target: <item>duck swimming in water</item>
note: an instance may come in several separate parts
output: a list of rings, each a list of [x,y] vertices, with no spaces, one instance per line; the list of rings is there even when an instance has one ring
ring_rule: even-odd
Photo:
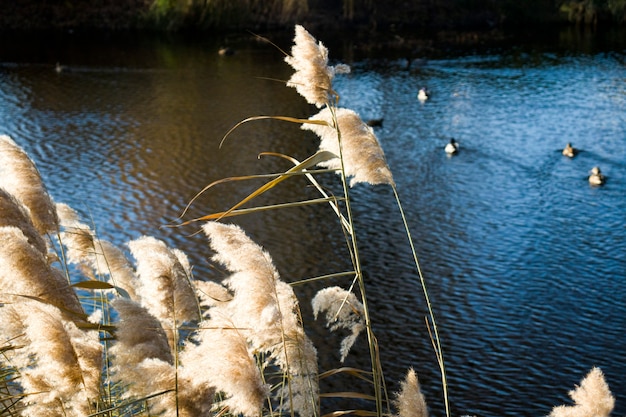
[[[601,172],[599,167],[596,166],[591,169],[590,174],[588,178],[590,184],[593,185],[603,185],[605,181],[605,177]]]
[[[447,154],[450,155],[457,153],[458,151],[459,146],[457,142],[456,142],[454,138],[451,138],[449,143],[446,145],[444,149]]]
[[[382,118],[380,119],[371,119],[366,122],[367,125],[371,127],[382,127],[383,123],[383,119]]]
[[[231,56],[235,54],[235,50],[229,47],[222,47],[218,50],[218,54],[221,56]]]
[[[424,87],[419,90],[417,97],[420,101],[424,102],[425,101],[429,98],[429,94],[428,90]]]
[[[568,157],[573,158],[578,152],[579,151],[571,146],[571,143],[568,142],[562,152],[563,155]]]

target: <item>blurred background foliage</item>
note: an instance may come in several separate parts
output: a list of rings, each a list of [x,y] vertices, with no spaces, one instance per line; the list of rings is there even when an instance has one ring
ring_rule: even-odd
[[[626,24],[626,0],[94,0],[87,2],[83,0],[0,0],[0,29],[152,29],[161,31],[198,30],[226,31],[236,29],[269,29],[290,28],[295,23],[334,29],[355,26],[369,30],[381,30],[391,28],[402,28],[410,30],[478,30],[539,24],[572,23],[584,25]]]

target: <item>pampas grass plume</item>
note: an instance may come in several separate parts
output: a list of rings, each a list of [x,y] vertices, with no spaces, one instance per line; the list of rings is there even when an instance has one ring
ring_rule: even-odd
[[[554,408],[548,417],[608,417],[611,413],[615,404],[615,400],[611,393],[608,385],[605,380],[604,375],[600,368],[594,367],[585,377],[575,389],[569,392],[570,397],[574,400],[575,404],[572,406],[561,405]]]
[[[335,74],[341,72],[349,72],[349,67],[343,65],[335,67],[328,66],[328,49],[320,42],[318,43],[314,37],[302,26],[296,24],[295,29],[294,45],[292,47],[291,55],[286,57],[285,61],[295,69],[295,73],[291,77],[287,83],[287,86],[296,88],[297,92],[306,99],[309,104],[313,104],[320,108],[330,102],[337,95],[332,89],[332,80]]]
[[[37,297],[53,305],[75,313],[84,314],[82,306],[76,294],[70,286],[64,274],[59,270],[50,266],[46,258],[40,251],[30,244],[28,239],[18,227],[5,226],[0,228],[0,274],[0,291],[7,295]]]
[[[176,369],[174,365],[174,356],[170,348],[167,336],[159,320],[146,309],[136,302],[125,298],[116,298],[111,303],[112,307],[118,312],[119,318],[115,335],[115,342],[109,350],[112,357],[111,380],[115,383],[124,384],[123,398],[144,397],[160,392],[176,389]],[[150,402],[151,412],[157,414],[169,411],[168,416],[175,415],[176,405],[174,394],[170,393],[155,397]]]
[[[174,364],[174,358],[169,346],[167,337],[159,320],[137,302],[123,298],[116,298],[111,303],[112,307],[118,312],[119,320],[115,334],[116,341],[111,350],[116,358],[116,364],[122,371],[146,358],[155,358],[170,364]]]
[[[346,357],[361,331],[365,329],[364,316],[365,312],[362,304],[353,293],[345,290],[339,287],[329,287],[321,290],[316,294],[312,301],[314,317],[316,320],[320,312],[321,313],[325,312],[326,323],[332,332],[341,328],[350,330],[351,334],[342,341],[340,352],[342,363]]]
[[[138,299],[135,289],[137,285],[135,273],[131,264],[121,250],[110,242],[97,238],[95,232],[87,225],[81,222],[77,212],[67,204],[57,202],[56,206],[61,225],[65,231],[60,233],[60,240],[67,249],[66,256],[68,261],[82,268],[84,273],[89,277],[94,273],[99,277],[108,275],[113,285],[123,289],[131,299]]]
[[[241,413],[246,417],[255,417],[260,415],[263,403],[269,394],[269,387],[264,383],[254,358],[249,352],[246,338],[241,333],[226,322],[219,319],[202,322],[196,344],[186,346],[181,354],[180,359],[183,366],[180,372],[182,377],[197,384],[214,387],[217,392],[223,392],[225,396],[220,405],[228,408],[233,415]]]
[[[20,147],[8,135],[0,135],[0,187],[16,197],[29,210],[32,221],[39,233],[56,232],[58,228],[58,219],[55,207],[49,194],[34,163],[22,148]]]
[[[396,399],[395,403],[398,410],[398,417],[428,417],[428,411],[424,396],[421,391],[419,382],[415,372],[412,368],[408,371],[404,380],[401,384],[401,390],[396,395]]]
[[[235,225],[226,225],[216,222],[208,222],[203,227],[213,249],[216,253],[213,258],[235,272],[223,282],[234,292],[233,300],[212,308],[212,317],[224,317],[231,321],[234,327],[245,335],[255,352],[261,353],[265,352],[269,353],[268,359],[280,368],[288,377],[288,386],[278,392],[278,395],[290,395],[281,402],[304,417],[316,415],[319,390],[317,382],[317,352],[304,332],[300,319],[298,302],[291,286],[281,280],[270,256],[264,249],[252,241],[241,228]]]
[[[325,108],[316,115],[312,116],[310,120],[325,121],[326,125],[304,123],[302,129],[314,131],[321,139],[319,151],[328,151],[334,154],[343,156],[345,175],[351,177],[350,186],[360,183],[368,183],[372,185],[383,184],[395,185],[392,174],[388,166],[382,149],[373,129],[363,122],[355,111],[343,108],[337,108],[334,115],[330,108]],[[342,168],[341,162],[337,157],[319,164],[321,166],[338,170]],[[341,136],[341,143],[338,137],[337,128]],[[335,116],[339,126],[335,126]]]
[[[56,307],[32,301],[16,303],[14,307],[18,312],[24,325],[25,335],[29,342],[24,348],[32,355],[33,361],[28,367],[21,369],[21,381],[26,393],[36,393],[27,399],[32,402],[27,415],[37,415],[42,408],[48,411],[45,415],[83,416],[89,414],[91,405],[99,397],[100,376],[102,365],[102,349],[97,332],[86,332],[78,329],[74,323],[66,320]],[[57,409],[56,413],[51,411]]]
[[[199,311],[198,302],[188,274],[188,261],[184,260],[181,265],[181,252],[173,253],[163,241],[147,236],[128,242],[131,252],[137,261],[136,266],[136,273],[140,283],[138,291],[141,295],[141,303],[156,317],[163,323],[169,338],[172,349],[176,349],[176,328],[183,323],[199,320]]]
[[[28,239],[28,242],[43,254],[47,253],[47,245],[40,233],[35,227],[30,216],[29,212],[22,204],[19,200],[2,188],[0,188],[0,213],[2,214],[0,218],[0,226],[14,226],[20,229]]]

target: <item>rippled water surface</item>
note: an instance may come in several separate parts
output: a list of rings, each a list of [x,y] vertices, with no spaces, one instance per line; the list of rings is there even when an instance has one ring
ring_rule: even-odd
[[[405,58],[355,54],[347,40],[329,51],[332,63],[342,59],[352,65],[352,74],[337,76],[334,86],[341,96],[340,105],[357,111],[365,119],[384,118],[376,132],[396,179],[439,324],[444,349],[453,415],[502,416],[547,415],[553,406],[569,402],[567,394],[594,365],[602,368],[617,400],[616,415],[626,414],[626,42],[599,47],[592,37],[575,44],[556,38],[535,45],[519,43],[514,47],[451,50],[428,57],[415,56],[409,67]],[[254,114],[305,117],[317,112],[281,82],[291,75],[280,51],[267,44],[238,40],[235,56],[218,56],[215,40],[103,39],[88,44],[69,36],[35,41],[3,40],[0,58],[0,133],[12,136],[34,159],[55,201],[68,203],[93,223],[100,236],[120,245],[143,234],[153,235],[187,252],[195,266],[196,276],[218,279],[209,263],[206,239],[195,232],[198,227],[167,228],[202,187],[223,177],[288,169],[288,162],[272,157],[256,158],[260,151],[276,151],[302,159],[316,151],[317,138],[285,122],[263,121],[243,125],[219,148],[221,137],[237,122]],[[411,365],[418,372],[433,415],[443,414],[438,370],[424,323],[426,309],[393,195],[389,188],[358,185],[351,191],[373,318],[391,390]],[[285,281],[327,274],[347,267],[346,251],[335,220],[325,207],[305,207],[235,219],[271,253]],[[220,186],[196,200],[187,218],[226,209],[260,183]],[[321,339],[321,370],[339,367],[336,341],[320,326],[309,330]],[[271,191],[262,203],[314,196],[304,182],[294,181]],[[603,187],[588,186],[588,171],[597,164],[609,179]],[[359,344],[345,365],[367,366],[365,346]],[[460,154],[448,158],[442,149],[452,136],[460,143]],[[562,156],[560,152],[567,141],[582,150],[574,160]],[[306,315],[313,287],[298,289]],[[424,104],[415,97],[421,86],[427,86],[433,95]],[[339,185],[334,175],[322,178],[331,189]]]

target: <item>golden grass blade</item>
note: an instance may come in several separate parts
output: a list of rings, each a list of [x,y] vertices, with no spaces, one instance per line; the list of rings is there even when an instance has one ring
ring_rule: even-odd
[[[259,41],[265,42],[273,46],[280,51],[283,55],[288,56],[289,54],[269,39],[253,32],[249,31],[248,32],[252,35]]]
[[[309,278],[296,281],[289,284],[292,286],[296,286],[306,284],[312,282],[347,276],[355,276],[357,271],[348,271],[346,272],[342,272],[330,274]]]
[[[83,281],[75,283],[70,286],[77,288],[95,290],[101,290],[114,289],[116,287],[106,282],[94,280],[88,281]]]
[[[224,212],[215,213],[191,220],[190,220],[182,225],[192,222],[211,220],[216,220],[224,218],[272,210],[279,209],[304,206],[325,203],[336,199],[333,197],[329,197],[327,198],[322,198],[286,203],[276,204],[268,206],[259,206],[259,207],[231,210]]]
[[[8,345],[0,347],[0,354],[2,354],[8,351],[17,349],[18,347],[14,345]]]
[[[270,174],[258,174],[223,178],[215,181],[206,186],[192,198],[186,206],[181,214],[177,219],[181,219],[187,212],[195,200],[199,197],[204,193],[217,185],[226,183],[231,182],[243,181],[266,178],[275,178],[281,175],[283,175],[286,173],[272,173]],[[307,170],[306,173],[320,173],[333,172],[336,170],[328,169],[322,169],[320,170]],[[288,175],[305,175],[305,172],[293,172]]]
[[[324,372],[319,374],[319,378],[320,380],[339,374],[347,374],[351,375],[368,382],[372,383],[371,377],[371,371],[365,371],[357,368],[347,367],[343,367],[341,368],[337,368],[330,370]]]
[[[377,416],[377,413],[375,411],[361,410],[339,410],[324,415],[321,417],[339,417],[347,415],[354,415],[364,417],[370,417]]]
[[[322,151],[311,156],[299,164],[286,171],[257,189],[225,212],[221,213],[219,217],[211,217],[217,220],[223,218],[246,203],[250,201],[274,187],[294,174],[301,172],[312,166],[314,166],[321,162],[334,158],[336,156],[330,152]],[[196,219],[194,219],[181,223],[180,226],[186,225],[207,218],[207,216]]]
[[[376,401],[376,397],[371,395],[366,394],[357,392],[335,392],[331,393],[320,393],[319,396],[321,398],[347,398],[362,399],[367,400]]]
[[[75,317],[79,319],[86,320],[88,319],[88,315],[84,313],[71,310],[63,306],[52,303],[39,297],[21,294],[8,294],[11,295],[18,296],[40,302],[46,304],[51,305],[57,308],[63,312]]]
[[[230,129],[223,137],[218,147],[221,148],[225,142],[226,138],[235,130],[239,127],[244,124],[252,121],[263,120],[268,120],[268,119],[285,121],[293,123],[302,124],[308,123],[309,124],[315,124],[328,126],[328,122],[317,120],[302,119],[286,116],[254,116],[245,119],[239,122]]]
[[[348,221],[343,215],[340,210],[337,204],[333,204],[331,201],[331,206],[340,220],[345,230],[351,230],[349,226]],[[310,173],[305,173],[306,177],[311,183],[324,197],[328,197],[328,195],[324,189]],[[287,155],[279,153],[269,152],[265,152],[260,154],[260,156],[268,155],[280,157],[288,160],[297,166],[300,162],[296,159]]]
[[[181,214],[177,219],[181,219],[187,212],[194,201],[204,193],[215,186],[223,183],[248,180],[261,178],[268,177],[274,177],[279,174],[258,174],[256,175],[249,175],[245,176],[229,177],[218,180],[215,181],[206,186],[191,199]]]
[[[112,325],[108,325],[97,323],[84,322],[80,322],[75,325],[80,329],[83,330],[90,330],[105,331],[112,335],[114,335],[117,328],[116,327]]]
[[[95,280],[88,281],[83,281],[70,285],[75,288],[79,288],[89,290],[116,290],[117,293],[124,298],[130,299],[131,297],[129,293],[124,289],[106,282]]]

